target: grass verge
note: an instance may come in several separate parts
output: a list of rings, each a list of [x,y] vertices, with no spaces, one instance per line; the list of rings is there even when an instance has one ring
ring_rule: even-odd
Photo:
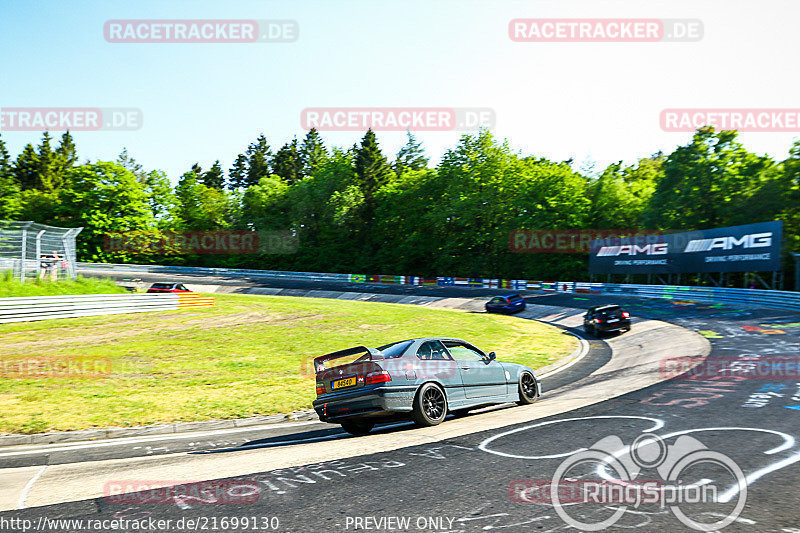
[[[113,280],[102,278],[85,278],[79,275],[75,280],[61,280],[57,281],[43,280],[27,280],[24,284],[13,277],[10,271],[0,272],[0,298],[13,297],[48,296],[88,294],[110,294],[127,292],[124,288],[117,286]]]
[[[308,370],[311,357],[356,345],[376,346],[405,338],[440,335],[464,338],[489,351],[497,351],[498,359],[540,367],[571,353],[577,340],[552,326],[512,317],[415,306],[342,300],[246,295],[216,295],[216,307],[0,325],[0,368],[8,377],[0,377],[0,432],[22,433],[242,417],[290,412],[309,408],[314,395],[314,379]],[[42,361],[100,361],[105,363],[88,367],[97,373],[59,378],[12,372],[22,360],[31,373],[42,369]]]

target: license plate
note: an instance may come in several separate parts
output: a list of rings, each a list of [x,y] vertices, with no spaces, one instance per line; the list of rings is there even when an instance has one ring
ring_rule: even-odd
[[[614,322],[618,322],[620,320],[615,318],[616,319],[609,319],[608,322],[610,323]]]
[[[335,390],[343,388],[350,387],[356,385],[356,376],[349,377],[340,379],[332,381],[332,390]]]

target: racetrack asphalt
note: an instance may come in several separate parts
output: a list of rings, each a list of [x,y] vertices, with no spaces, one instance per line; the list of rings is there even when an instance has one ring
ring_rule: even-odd
[[[756,380],[743,375],[683,376],[583,408],[532,421],[378,453],[272,470],[220,483],[242,497],[215,498],[191,491],[197,486],[183,486],[189,496],[153,503],[100,498],[0,513],[0,519],[39,519],[154,518],[173,521],[164,530],[187,530],[185,519],[196,519],[210,531],[216,519],[217,530],[260,530],[295,531],[491,531],[553,531],[571,528],[550,503],[537,498],[540,493],[518,489],[549,483],[562,461],[605,437],[616,436],[626,445],[645,432],[657,433],[668,445],[675,445],[681,436],[693,436],[709,450],[723,454],[741,468],[747,493],[740,515],[724,531],[776,531],[796,533],[800,524],[797,502],[800,423],[800,376],[774,369]],[[723,305],[587,295],[550,294],[530,296],[528,302],[577,309],[612,301],[626,305],[636,318],[663,320],[702,334],[711,342],[711,358],[751,365],[774,357],[793,362],[800,358],[800,313]],[[685,471],[683,480],[703,480],[731,500],[726,503],[682,503],[677,507],[695,520],[709,522],[725,518],[743,493],[732,476],[713,465],[698,464]],[[243,433],[226,445],[202,448],[223,455],[236,453],[241,444],[264,445],[263,454],[285,441],[312,438],[347,438],[357,447],[358,438],[343,437],[334,426],[315,424],[272,429],[268,436]],[[626,506],[612,529],[690,531],[667,504],[645,503]],[[609,355],[603,341],[593,341],[593,355],[561,373],[547,388],[555,394],[560,388],[597,386],[585,379]],[[595,523],[612,515],[615,507],[608,503],[573,503],[562,508],[574,519]],[[427,287],[413,293],[473,297],[498,291]],[[314,289],[406,293],[407,287],[380,287],[355,284],[318,287]],[[40,461],[94,461],[102,453],[114,454],[114,450],[93,450]],[[662,479],[654,468],[644,468],[638,479]],[[597,471],[575,471],[573,477],[592,480]],[[174,450],[187,451],[187,443],[176,438]],[[87,531],[75,523],[59,531]],[[247,489],[258,488],[255,501],[248,500]],[[401,433],[409,429],[401,426],[383,430]]]

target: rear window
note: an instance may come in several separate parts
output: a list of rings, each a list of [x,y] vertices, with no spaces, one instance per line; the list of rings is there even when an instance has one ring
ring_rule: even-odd
[[[508,298],[510,302],[511,301],[514,302],[522,300],[524,298],[520,295],[513,295]]]
[[[381,351],[386,359],[395,358],[401,357],[406,350],[413,342],[412,340],[408,340],[404,341],[401,341],[385,345],[378,348],[379,351]]]
[[[619,314],[621,312],[621,308],[618,306],[613,306],[615,307],[610,307],[597,310],[597,313],[601,315],[615,314]]]

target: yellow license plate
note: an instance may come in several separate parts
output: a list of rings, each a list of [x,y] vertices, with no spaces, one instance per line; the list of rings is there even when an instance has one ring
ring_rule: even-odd
[[[349,377],[347,378],[339,379],[332,382],[332,390],[334,390],[349,387],[356,385],[356,377]]]

